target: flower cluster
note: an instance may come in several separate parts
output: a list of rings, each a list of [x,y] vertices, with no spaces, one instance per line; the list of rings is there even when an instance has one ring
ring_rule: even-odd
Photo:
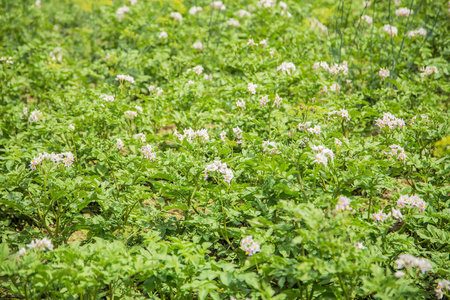
[[[102,94],[103,95],[98,96],[102,99],[108,102],[112,102],[116,100],[115,99],[114,96],[110,95]]]
[[[30,121],[28,122],[36,122],[40,120],[43,116],[42,112],[38,110],[35,109],[33,112],[31,112],[30,116],[28,120]]]
[[[391,150],[388,152],[384,152],[385,155],[394,156],[396,156],[398,160],[402,160],[405,165],[407,158],[407,157],[404,151],[404,148],[401,147],[397,145],[394,144],[389,146]]]
[[[310,127],[312,122],[306,122],[303,124],[304,123],[299,123],[298,125],[298,129],[299,131],[303,131],[308,128]]]
[[[450,281],[446,280],[444,280],[439,282],[438,282],[437,286],[435,290],[437,299],[442,299],[443,297],[443,290],[450,291]]]
[[[423,274],[432,269],[432,266],[429,260],[423,258],[419,258],[409,254],[403,254],[399,256],[399,257],[396,261],[397,267],[395,268],[400,269],[404,268],[408,269],[412,267],[416,267],[419,268],[421,273]]]
[[[336,205],[335,210],[340,212],[346,210],[352,210],[350,207],[351,199],[348,199],[350,198],[344,196],[340,196]]]
[[[229,26],[240,27],[240,25],[239,21],[233,18],[232,18],[228,20],[227,23]]]
[[[193,70],[195,73],[199,75],[203,72],[204,68],[200,65],[199,65],[195,67],[194,66]]]
[[[134,78],[132,76],[126,75],[117,75],[116,80],[121,82],[119,83],[121,83],[125,81],[127,81],[133,84],[135,83]]]
[[[328,121],[330,120],[330,116],[335,115],[339,116],[343,118],[347,121],[351,120],[350,119],[348,111],[344,109],[340,109],[339,111],[335,111],[329,112],[327,117]],[[334,118],[336,118],[335,116]]]
[[[118,150],[122,150],[124,146],[124,144],[122,140],[118,138],[116,139],[116,143],[117,141],[116,145],[118,149]]]
[[[348,73],[348,63],[347,61],[343,61],[340,65],[336,64],[330,67],[327,62],[321,61],[322,62],[318,62],[314,63],[313,68],[313,70],[317,70],[320,66],[331,74],[336,75],[341,71],[344,75],[347,75]]]
[[[74,155],[70,152],[66,152],[58,154],[56,154],[52,152],[51,154],[45,152],[43,153],[39,153],[39,156],[32,159],[30,163],[30,169],[34,171],[41,162],[46,159],[50,160],[54,163],[58,163],[63,162],[65,167],[71,167],[74,161]]]
[[[45,251],[46,249],[50,251],[53,251],[54,247],[52,243],[49,239],[45,238],[41,240],[37,239],[34,240],[29,244],[26,246],[30,249],[35,249],[38,251]],[[27,248],[21,248],[18,253],[19,258],[20,257],[27,254],[26,249]]]
[[[226,6],[224,5],[222,1],[215,1],[210,4],[214,9],[219,9],[223,11],[226,10]]]
[[[277,71],[282,71],[283,74],[287,73],[286,72],[290,75],[291,75],[290,71],[292,71],[294,73],[296,69],[295,65],[291,62],[283,62],[279,67],[278,65]]]
[[[378,212],[372,214],[374,220],[377,221],[382,221],[382,222],[384,221],[391,216],[391,212],[390,212],[387,214],[384,213],[383,210],[379,210]]]
[[[322,164],[326,167],[328,163],[328,159],[329,157],[332,161],[334,159],[334,155],[333,151],[329,149],[324,146],[318,145],[320,146],[316,146],[312,145],[311,148],[313,152],[317,152],[315,157],[317,158],[313,161],[313,163]]]
[[[236,128],[233,128],[233,131],[236,136],[236,142],[237,144],[241,144],[242,143],[241,138],[242,140],[242,135],[243,131],[237,126]]]
[[[390,113],[383,113],[383,117],[384,118],[375,120],[377,126],[381,128],[380,129],[385,127],[388,126],[390,130],[391,129],[394,129],[398,127],[398,128],[402,129],[405,127],[405,123],[403,119],[397,118],[393,115]]]
[[[310,134],[314,134],[319,135],[321,132],[321,127],[317,125],[316,125],[313,127],[307,128],[307,130]]]
[[[396,10],[395,13],[398,16],[403,16],[408,17],[408,16],[413,14],[413,10],[411,10],[407,8],[400,8]]]
[[[216,172],[216,171],[224,175],[223,179],[226,182],[230,185],[231,180],[235,177],[232,170],[228,168],[226,163],[223,163],[219,160],[211,164],[206,167],[204,171],[204,180],[207,180],[208,176],[208,172]]]
[[[420,28],[417,30],[409,31],[408,34],[408,36],[410,39],[418,35],[425,36],[427,35],[427,31],[425,29],[421,28]]]
[[[265,153],[268,149],[272,154],[281,154],[281,151],[276,149],[275,150],[276,146],[275,142],[270,142],[268,139],[267,141],[263,141],[262,148],[263,146],[263,150]]]
[[[311,27],[313,28],[317,27],[318,28],[325,33],[328,33],[328,31],[327,27],[317,20],[318,19],[313,18],[312,20]]]
[[[171,19],[172,17],[173,19],[181,22],[183,19],[182,15],[178,12],[172,12],[170,15]]]
[[[6,63],[13,64],[12,57],[7,57],[9,58],[5,57],[1,57],[0,60],[1,61],[5,61]]]
[[[428,76],[433,74],[437,74],[438,73],[438,69],[437,68],[433,66],[428,66],[430,67],[425,67],[424,69],[423,67],[419,70],[423,73],[420,73],[420,77]]]
[[[250,93],[255,94],[256,94],[256,89],[258,85],[257,84],[249,83],[248,82],[248,86],[247,88]]]
[[[190,8],[189,13],[189,14],[194,15],[198,12],[202,11],[202,9],[203,8],[194,6]]]
[[[276,2],[276,0],[261,0],[258,2],[258,6],[260,7],[269,8],[275,6]]]
[[[241,97],[236,103],[237,107],[240,107],[244,109],[246,108],[245,106],[245,102]]]
[[[240,18],[249,17],[252,15],[247,11],[242,9],[237,12],[237,13]]]
[[[143,142],[146,142],[146,135],[142,133],[139,133],[133,136],[137,139],[140,139],[142,143]]]
[[[202,129],[195,131],[191,128],[187,129],[184,129],[183,134],[179,134],[177,130],[174,131],[174,136],[180,140],[182,142],[186,137],[186,139],[190,144],[195,137],[201,137],[201,142],[204,143],[209,140],[209,136],[207,132],[207,129]]]
[[[426,202],[417,195],[407,196],[409,195],[402,195],[397,202],[397,206],[400,208],[406,207],[406,205],[409,205],[414,208],[419,208],[420,210],[420,212],[424,212],[426,208],[427,204]]]
[[[398,29],[395,27],[388,24],[383,26],[383,30],[388,34],[392,36],[396,36],[398,32]]]
[[[260,252],[260,248],[259,244],[254,241],[253,240],[252,236],[248,236],[241,240],[241,246],[243,250],[244,250],[246,255],[251,256],[252,256],[257,253]]]
[[[116,12],[116,14],[118,18],[119,22],[120,21],[124,18],[126,12],[129,12],[129,7],[125,6],[118,8]]]
[[[362,15],[364,16],[361,16],[361,20],[365,21],[368,25],[370,25],[374,22],[373,21],[372,17],[366,15]]]
[[[138,114],[136,111],[125,111],[124,113],[126,117],[127,117],[131,119],[135,118]]]
[[[156,153],[152,152],[152,146],[148,144],[146,146],[142,146],[141,148],[141,152],[144,154],[145,158],[152,160],[154,162],[156,158]]]
[[[386,68],[380,68],[379,75],[384,81],[388,76],[389,78],[390,74],[390,73],[388,69]]]

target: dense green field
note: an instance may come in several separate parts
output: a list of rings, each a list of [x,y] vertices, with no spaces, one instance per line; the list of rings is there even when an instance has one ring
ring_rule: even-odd
[[[206,2],[202,0],[1,0],[0,15],[0,299],[443,299],[450,295],[450,100],[450,69],[449,2],[425,0],[337,1],[245,0]]]

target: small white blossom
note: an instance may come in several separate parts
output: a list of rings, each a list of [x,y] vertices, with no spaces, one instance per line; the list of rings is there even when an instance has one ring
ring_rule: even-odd
[[[160,32],[158,37],[161,39],[167,39],[168,37],[168,35],[166,31],[161,31],[163,32]]]
[[[116,81],[120,81],[121,83],[125,81],[127,81],[133,84],[135,83],[134,78],[132,76],[126,75],[117,75],[116,77]]]
[[[124,144],[122,140],[118,138],[116,140],[117,144],[116,145],[119,150],[122,150],[124,146]]]
[[[119,21],[120,21],[124,18],[125,14],[125,12],[129,12],[130,8],[126,6],[122,6],[124,7],[120,7],[116,12],[116,16],[117,15]]]
[[[203,50],[204,48],[203,44],[200,42],[196,42],[193,44],[193,48],[199,50]]]
[[[47,250],[51,251],[53,250],[53,246],[52,243],[49,239],[45,238],[41,240],[38,239],[34,240],[29,244],[26,246],[31,249],[35,249],[39,251],[43,251],[47,249]]]
[[[190,8],[189,13],[189,14],[194,15],[198,12],[202,11],[202,9],[203,8],[194,6]]]
[[[171,19],[172,17],[173,19],[181,22],[183,19],[182,15],[178,12],[172,12],[170,15]]]
[[[38,122],[41,118],[42,120],[43,115],[41,111],[35,109],[30,115],[29,120],[29,122]]]

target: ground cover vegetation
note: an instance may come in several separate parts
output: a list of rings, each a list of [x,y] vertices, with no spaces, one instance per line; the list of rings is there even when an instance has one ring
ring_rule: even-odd
[[[448,297],[450,286],[450,193],[449,50],[449,2],[428,0],[338,1],[289,1],[120,0],[2,1],[0,8],[0,247],[0,299],[439,299]]]

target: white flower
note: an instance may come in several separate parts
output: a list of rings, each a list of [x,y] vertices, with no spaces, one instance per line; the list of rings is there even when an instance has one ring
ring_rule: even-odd
[[[395,27],[388,24],[383,26],[383,30],[387,33],[392,36],[396,36],[398,32],[398,29]]]
[[[152,150],[152,146],[148,144],[146,146],[142,146],[141,149],[141,151],[147,159],[152,160],[154,162],[156,157],[156,153],[153,153]]]
[[[193,48],[199,50],[203,50],[204,48],[204,47],[201,42],[196,42],[193,44]]]
[[[313,162],[313,163],[322,164],[325,166],[327,166],[328,160],[326,156],[321,153],[317,153],[316,155],[316,159]]]
[[[23,113],[25,116],[28,115],[28,111],[27,107],[24,107],[23,109]]]
[[[162,33],[161,31],[158,37],[161,39],[165,39],[168,38],[168,35],[166,31],[162,31]]]
[[[413,10],[411,10],[407,8],[400,8],[396,10],[395,13],[398,16],[403,16],[408,17],[408,16],[413,14]]]
[[[28,244],[27,247],[31,249],[37,249],[38,251],[42,251],[46,250],[46,249],[51,251],[53,250],[53,246],[51,241],[49,239],[45,238],[41,240],[37,239]]]
[[[395,277],[400,278],[404,276],[406,274],[404,272],[400,271],[396,271],[394,274]]]
[[[380,68],[379,75],[384,81],[388,76],[389,78],[390,74],[390,73],[388,69]]]
[[[241,98],[240,97],[239,101],[236,102],[237,107],[241,107],[241,108],[245,109],[245,101]]]
[[[383,117],[384,118],[375,120],[377,126],[381,128],[380,129],[385,127],[388,126],[390,130],[391,129],[394,129],[398,127],[398,128],[403,129],[405,126],[406,125],[403,119],[401,119],[397,118],[390,113],[383,113]]]
[[[342,141],[338,140],[340,139],[335,138],[335,144],[338,146],[342,146]]]
[[[143,108],[141,106],[137,106],[136,104],[135,108],[138,112],[142,114],[143,112]]]
[[[224,131],[223,130],[220,134],[220,139],[223,141],[227,140],[226,139],[226,132]]]
[[[281,1],[280,0],[279,5],[283,10],[286,10],[287,8],[287,4],[285,2]]]
[[[371,4],[371,2],[369,1],[363,1],[363,7],[367,7],[366,8],[370,6]]]
[[[224,5],[222,1],[215,1],[210,4],[214,9],[226,10],[226,6]]]
[[[294,64],[290,62],[283,62],[277,69],[278,71],[282,71],[284,75],[286,71],[289,75],[291,75],[290,71],[295,72],[296,68]]]
[[[204,74],[204,80],[208,80],[212,81],[212,74],[207,75],[209,74]]]
[[[243,11],[242,9],[237,12],[237,13],[240,18],[247,17],[249,17],[251,15],[248,11],[244,10]]]
[[[116,141],[117,141],[117,145],[116,145],[119,150],[122,150],[124,146],[124,144],[121,139],[117,138]]]
[[[274,100],[274,102],[277,106],[278,108],[280,107],[283,100],[282,99],[277,93]]]
[[[407,254],[403,254],[399,256],[400,257],[396,260],[397,268],[397,269],[410,268],[415,267],[419,268],[422,274],[423,274],[432,269],[432,265],[431,264],[427,259],[414,257],[413,255]]]
[[[110,95],[102,94],[101,96],[100,94],[100,98],[108,102],[112,102],[116,100],[115,99],[114,96]]]
[[[301,123],[298,124],[298,129],[299,131],[303,131],[311,126],[311,122],[307,122],[303,124]]]
[[[364,15],[361,17],[361,20],[363,20],[369,25],[371,25],[373,22],[372,18],[370,16]]]
[[[365,248],[362,242],[357,242],[355,246],[355,248],[360,249],[365,249]]]
[[[156,88],[157,94],[157,96],[159,96],[163,93],[163,89],[159,87]]]
[[[436,74],[439,73],[437,68],[433,66],[428,66],[425,68],[422,67],[420,70],[422,73],[421,72],[420,77],[428,76],[434,74],[432,73]]]
[[[373,219],[376,221],[384,221],[389,217],[391,216],[391,213],[387,214],[383,213],[383,211],[381,210],[376,213],[373,213]]]
[[[244,250],[246,255],[251,256],[252,256],[257,253],[260,252],[260,248],[259,244],[254,241],[253,242],[252,236],[247,236],[247,237],[241,240],[241,246],[243,250]]]
[[[269,52],[270,56],[271,54],[271,58],[273,58],[273,56],[275,52],[276,51],[272,50],[270,51]]]
[[[41,0],[36,0],[35,5],[36,7],[41,8]]]
[[[330,85],[330,90],[333,91],[339,91],[341,88],[338,83],[333,84],[331,87]]]
[[[309,133],[319,135],[321,132],[321,127],[317,125],[312,128],[307,128],[307,130]]]
[[[257,45],[254,41],[253,39],[249,39],[247,43],[247,45],[253,46]]]
[[[312,19],[311,27],[314,28],[316,27],[323,31],[324,33],[328,33],[328,30],[326,26],[321,23],[316,19],[314,19],[316,18]]]
[[[135,5],[137,2],[137,0],[127,0],[129,1],[131,5]]]
[[[265,104],[269,102],[268,95],[266,95],[259,100],[260,105],[264,106]]]
[[[258,6],[262,7],[267,8],[273,7],[276,3],[276,0],[260,0],[258,4]]]
[[[71,123],[68,127],[68,129],[74,131],[75,129],[74,125],[72,124]]]
[[[27,254],[26,249],[27,248],[21,248],[18,253],[18,257],[20,257]]]
[[[340,196],[336,205],[335,210],[340,212],[346,210],[351,210],[350,205],[351,201],[352,200],[344,196]],[[325,163],[324,165],[326,165]]]
[[[155,90],[155,86],[152,85],[148,87],[149,92],[151,92]]]
[[[124,7],[120,7],[116,12],[116,16],[117,15],[119,21],[120,21],[124,18],[125,14],[125,12],[129,12],[130,8],[126,6],[122,6]]]
[[[189,14],[194,15],[198,12],[202,11],[202,9],[203,8],[194,6],[190,8],[189,13]]]
[[[120,81],[121,83],[125,81],[127,81],[133,84],[135,83],[134,78],[132,76],[126,75],[117,75],[116,77],[116,81]]]
[[[139,133],[134,136],[136,139],[140,139],[142,143],[143,142],[146,142],[146,138],[145,134],[141,133]]]
[[[30,115],[29,120],[29,122],[36,122],[40,120],[43,116],[42,112],[38,110],[35,109]]]
[[[265,40],[261,40],[263,41],[259,41],[261,42],[259,43],[262,47],[266,47],[267,45],[267,41]]]
[[[195,67],[194,66],[193,70],[195,73],[199,75],[203,72],[204,68],[200,65],[199,65]]]
[[[249,83],[248,84],[248,91],[253,94],[257,93],[256,92],[257,84]]]
[[[137,116],[137,112],[133,111],[125,111],[124,113],[128,118],[132,119],[136,117]]]
[[[232,18],[228,20],[227,23],[229,26],[240,27],[240,25],[239,21],[233,18]]]
[[[402,219],[403,216],[400,210],[398,209],[392,208],[392,215],[395,219],[399,220]]]
[[[170,17],[176,20],[181,22],[183,19],[182,15],[178,12],[172,12],[170,15]]]

